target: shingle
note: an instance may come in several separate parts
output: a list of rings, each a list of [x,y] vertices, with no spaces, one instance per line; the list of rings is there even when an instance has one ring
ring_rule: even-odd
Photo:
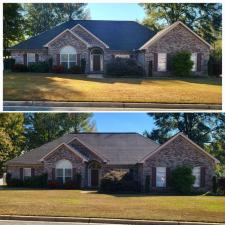
[[[132,21],[124,21],[90,20],[72,20],[55,27],[48,31],[42,33],[37,36],[31,38],[11,48],[14,49],[41,49],[47,43],[67,28],[70,29],[77,24],[81,24],[83,26],[104,42],[108,45],[110,49],[115,50],[120,50],[131,51],[135,49],[138,49],[151,38],[155,35],[155,32],[140,24],[136,22]]]
[[[156,149],[159,145],[153,141],[139,134],[135,133],[82,133],[78,134],[68,134],[61,137],[51,142],[47,143],[20,156],[7,162],[10,164],[16,163],[27,164],[38,163],[40,159],[53,149],[63,142],[67,143],[76,137],[83,142],[90,146],[98,153],[109,160],[109,164],[125,165],[130,164],[135,164],[144,157],[148,154]]]

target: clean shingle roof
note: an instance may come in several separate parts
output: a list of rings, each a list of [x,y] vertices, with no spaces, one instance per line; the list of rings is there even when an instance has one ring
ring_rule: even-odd
[[[110,49],[115,50],[120,50],[131,51],[135,49],[138,49],[144,44],[151,38],[155,35],[155,32],[140,24],[134,21],[118,21],[96,20],[71,20],[53,28],[53,29],[49,30],[27,40],[11,48],[12,49],[40,49],[55,37],[66,29],[71,29],[77,24],[81,25],[91,32],[109,46]]]
[[[22,155],[7,162],[7,164],[31,164],[40,163],[40,159],[63,142],[67,143],[76,137],[81,141],[91,147],[100,155],[108,159],[110,164],[125,165],[131,164],[135,164],[144,157],[148,154],[154,151],[159,145],[153,141],[137,133],[81,133],[77,134],[68,134],[61,137],[51,142],[49,142]]]

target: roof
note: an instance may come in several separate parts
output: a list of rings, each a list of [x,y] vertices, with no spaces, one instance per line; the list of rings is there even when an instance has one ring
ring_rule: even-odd
[[[7,162],[7,165],[14,164],[41,164],[41,159],[55,148],[63,143],[67,144],[75,138],[86,144],[92,148],[96,152],[108,160],[108,164],[117,165],[126,165],[135,164],[144,157],[148,154],[154,151],[159,145],[153,141],[137,133],[81,133],[77,134],[67,134],[53,141],[49,142],[22,155]]]
[[[38,35],[27,40],[9,49],[41,49],[49,42],[55,37],[65,30],[73,28],[75,25],[79,24],[81,25],[101,40],[108,45],[111,50],[119,50],[130,51],[139,49],[142,46],[151,38],[155,35],[155,32],[144,26],[134,21],[119,21],[97,20],[71,20]]]

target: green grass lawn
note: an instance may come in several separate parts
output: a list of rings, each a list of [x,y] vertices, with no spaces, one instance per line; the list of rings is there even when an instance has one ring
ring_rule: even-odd
[[[170,79],[163,78],[141,79],[130,79],[126,78],[122,79],[111,78],[97,79],[89,79],[84,76],[83,77],[74,75],[44,74],[20,73],[4,72],[4,100],[32,100],[55,101],[102,101],[125,102],[179,103],[200,103],[221,104],[222,98],[222,81],[218,78],[192,78],[180,79],[176,78]]]
[[[225,222],[225,197],[201,196],[158,196],[136,195],[110,195],[94,193],[84,193],[83,191],[73,190],[0,190],[0,215],[26,215],[59,216],[92,217],[140,219],[161,220],[197,221],[214,222]]]

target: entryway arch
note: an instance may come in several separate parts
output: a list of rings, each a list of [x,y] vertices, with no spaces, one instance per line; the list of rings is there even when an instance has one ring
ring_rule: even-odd
[[[90,50],[90,71],[96,73],[100,73],[98,72],[102,73],[103,71],[103,69],[104,53],[102,49],[98,47],[95,47]]]

